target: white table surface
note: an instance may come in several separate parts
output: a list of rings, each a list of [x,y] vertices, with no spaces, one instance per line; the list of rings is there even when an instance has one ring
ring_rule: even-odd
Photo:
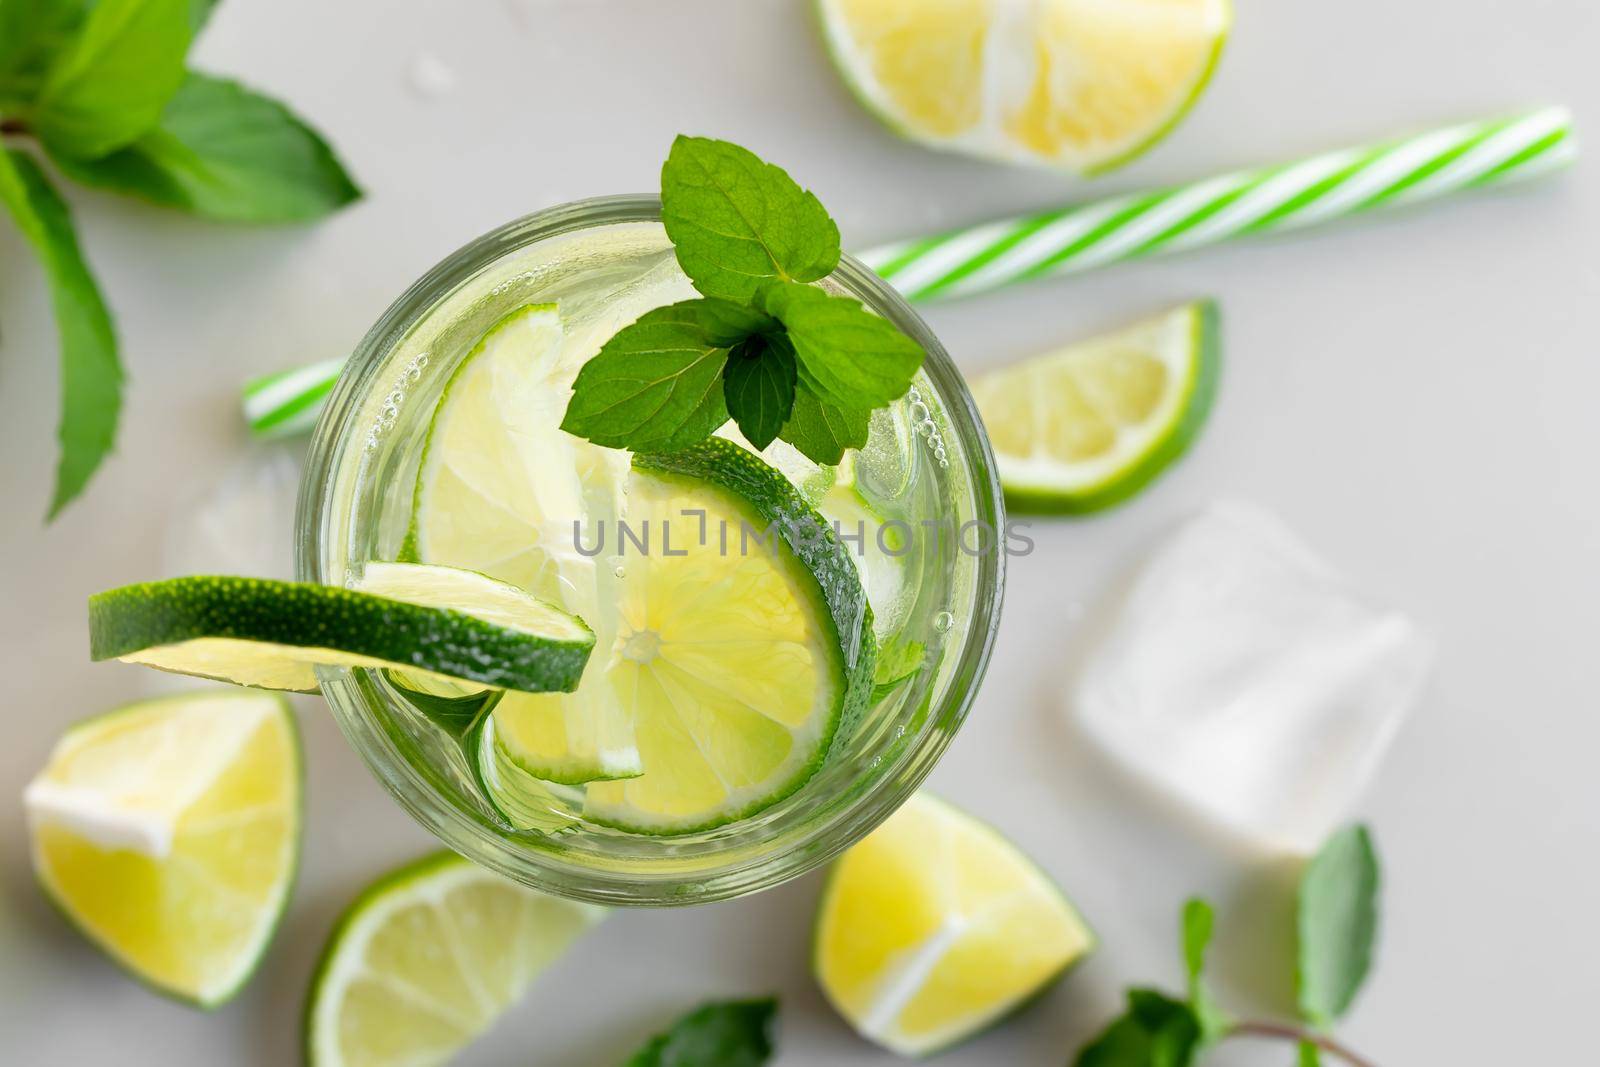
[[[0,1060],[14,1064],[281,1065],[296,1062],[301,1000],[318,950],[338,910],[373,876],[431,845],[365,772],[314,700],[301,703],[309,768],[304,872],[277,945],[250,988],[212,1017],[165,1002],[122,977],[52,914],[29,877],[19,793],[66,724],[145,691],[136,668],[86,663],[85,595],[159,572],[165,522],[248,448],[232,405],[241,379],[297,361],[346,352],[402,287],[463,241],[509,218],[570,198],[651,189],[672,135],[684,130],[735,139],[784,164],[820,193],[853,247],[1075,197],[1181,179],[1527,104],[1562,101],[1600,123],[1599,15],[1590,0],[1462,0],[1456,3],[1244,3],[1217,81],[1191,119],[1156,152],[1095,186],[929,153],[889,136],[855,106],[827,66],[800,0],[225,1],[197,51],[198,62],[287,97],[332,137],[370,197],[318,227],[262,230],[208,224],[100,194],[70,194],[87,251],[115,309],[132,383],[119,451],[82,500],[49,529],[41,527],[53,459],[55,340],[42,282],[16,232],[0,224],[0,660],[6,680],[0,754]],[[974,372],[1196,294],[1216,294],[1226,309],[1227,374],[1209,432],[1175,474],[1113,515],[1039,528],[1037,553],[1015,563],[997,650],[973,716],[932,779],[937,789],[1005,829],[1069,889],[1104,938],[1104,950],[1020,1017],[939,1062],[1058,1066],[1108,1017],[1127,982],[1178,983],[1174,916],[1186,894],[1206,892],[1221,908],[1218,978],[1228,1001],[1268,1011],[1282,1002],[1289,869],[1148,799],[1098,767],[1059,718],[1058,696],[1080,618],[1171,522],[1223,494],[1271,506],[1366,589],[1411,611],[1441,638],[1438,675],[1362,804],[1386,856],[1385,925],[1377,973],[1342,1033],[1384,1065],[1569,1063],[1600,992],[1600,780],[1592,770],[1600,742],[1600,493],[1596,493],[1600,212],[1591,158],[1559,180],[1391,219],[1015,289],[926,312],[962,367]],[[819,883],[814,876],[756,897],[690,911],[618,914],[542,981],[526,1003],[460,1061],[477,1066],[616,1064],[641,1038],[703,997],[781,993],[784,1065],[889,1063],[830,1012],[808,977],[807,930]],[[419,93],[412,70],[425,54],[454,74],[448,92]],[[1207,1062],[1284,1064],[1289,1056],[1236,1047]]]

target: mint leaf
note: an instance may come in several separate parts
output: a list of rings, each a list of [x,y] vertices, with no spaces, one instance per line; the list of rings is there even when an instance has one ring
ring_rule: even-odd
[[[773,1051],[771,1028],[777,1009],[776,999],[710,1003],[682,1018],[667,1032],[653,1039],[629,1059],[624,1067],[759,1067],[767,1062]]]
[[[87,13],[89,0],[0,0],[0,113],[11,114],[18,112],[34,99],[53,60],[75,36]]]
[[[604,446],[643,451],[676,451],[701,441],[727,421],[722,374],[729,350],[711,340],[703,323],[701,301],[693,300],[655,309],[616,334],[581,369],[560,428]]]
[[[1301,1041],[1297,1048],[1297,1067],[1321,1067],[1322,1063],[1319,1047],[1310,1041]]]
[[[808,458],[820,464],[838,464],[847,448],[862,448],[868,440],[870,410],[840,406],[819,398],[815,391],[802,383],[798,383],[790,419],[781,430],[780,437],[793,445]]]
[[[795,402],[796,370],[794,351],[782,334],[770,337],[757,335],[737,343],[730,351],[723,371],[726,408],[745,438],[759,451],[771,444],[790,417]]]
[[[926,654],[924,643],[897,636],[880,648],[874,674],[873,701],[878,701],[889,695],[901,684],[920,670]],[[867,537],[874,537],[877,531],[867,530]]]
[[[233,81],[190,72],[162,114],[158,125],[128,146],[94,161],[53,153],[57,165],[72,178],[87,184],[111,189],[215,219],[257,223],[300,221],[321,216],[359,199],[360,194],[325,140],[284,106]]]
[[[62,371],[60,437],[61,451],[49,517],[53,517],[81,491],[115,442],[123,379],[112,320],[79,249],[67,207],[31,158],[17,151],[0,151],[0,199],[37,253],[49,281],[59,333]]]
[[[781,327],[775,319],[756,308],[716,298],[706,297],[693,303],[702,326],[711,341],[723,347],[730,347],[757,334],[779,331]]]
[[[192,37],[190,0],[98,0],[75,36],[61,48],[49,67],[37,96],[22,116],[34,132],[57,154],[92,159],[128,144],[156,125],[164,108],[184,79],[184,59]]]
[[[1201,1029],[1202,1044],[1210,1044],[1222,1037],[1231,1027],[1231,1020],[1215,1003],[1203,979],[1206,954],[1214,932],[1214,910],[1208,902],[1199,898],[1193,898],[1185,903],[1182,917],[1183,933],[1183,945],[1189,1002]]]
[[[1379,861],[1368,829],[1357,825],[1335,834],[1310,863],[1300,884],[1297,913],[1298,955],[1297,970],[1298,1006],[1306,1019],[1319,1027],[1327,1027],[1350,1007],[1369,970],[1378,927]]]
[[[678,136],[662,171],[662,220],[682,268],[702,294],[745,304],[751,303],[762,283],[773,278],[808,283],[831,274],[840,259],[839,231],[816,197],[796,184],[781,168],[767,163],[742,147],[718,140]]]
[[[1128,992],[1129,1007],[1125,1014],[1112,1022],[1091,1044],[1084,1048],[1075,1061],[1076,1067],[1190,1067],[1200,1046],[1200,1026],[1188,1005],[1152,990],[1133,989]]]
[[[196,35],[206,23],[219,0],[191,0],[190,7],[190,22]]]
[[[871,410],[888,404],[905,393],[924,357],[924,349],[890,322],[874,314],[852,298],[831,295],[816,287],[795,283],[775,283],[763,291],[765,309],[785,326],[797,353],[801,378],[824,400],[837,405]]]

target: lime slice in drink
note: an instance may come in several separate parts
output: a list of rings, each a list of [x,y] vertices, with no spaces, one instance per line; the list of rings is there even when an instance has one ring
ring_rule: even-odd
[[[431,420],[415,493],[410,541],[419,559],[474,570],[521,587],[580,616],[596,629],[601,649],[609,647],[614,631],[614,573],[610,559],[581,553],[577,535],[614,520],[627,467],[627,454],[597,447],[558,429],[582,355],[566,352],[562,321],[554,304],[536,304],[517,309],[490,329],[453,372]],[[504,757],[534,777],[567,784],[636,776],[641,769],[626,710],[598,671],[574,692],[564,696],[509,694],[494,708],[495,737]]]
[[[398,870],[368,888],[345,912],[326,947],[311,988],[305,1020],[307,1058],[311,1067],[416,1067],[445,1064],[519,1000],[533,980],[603,916],[603,909],[534,892],[446,852]]]
[[[838,730],[848,730],[870,700],[874,655],[870,614],[855,564],[822,518],[785,477],[730,441],[713,438],[680,453],[635,455],[627,494],[629,527],[657,538],[647,554],[625,554],[619,591],[621,623],[606,673],[631,710],[644,774],[629,781],[589,784],[585,812],[598,821],[640,833],[676,833],[721,825],[762,809],[798,789],[820,767]]]
[[[824,888],[815,930],[814,965],[817,979],[830,1002],[864,1036],[901,1055],[920,1056],[939,1051],[982,1030],[1028,998],[1093,949],[1093,936],[1057,886],[994,829],[925,794],[919,794],[837,861]]]
[[[210,1009],[233,997],[252,974],[272,937],[292,886],[300,835],[300,757],[292,713],[281,696],[242,690],[207,690],[133,704],[75,726],[58,742],[45,769],[28,786],[24,799],[32,834],[32,859],[40,884],[66,917],[118,963],[161,992]]]
[[[575,688],[595,638],[583,621],[504,583],[473,573],[448,568],[376,563],[368,566],[360,591],[329,586],[237,577],[197,576],[126,586],[93,595],[89,602],[92,659],[115,658],[171,671],[268,689],[316,692],[315,665],[400,669],[502,688],[539,692]]]
[[[1125,500],[1151,481],[1190,446],[1205,422],[1214,396],[1221,360],[1215,304],[1205,301],[1191,304],[1124,329],[976,378],[971,387],[993,445],[1008,505],[1018,513],[1088,513]]]
[[[1007,161],[1041,163],[1086,173],[1109,169],[1153,145],[1178,122],[1208,83],[1232,22],[1229,0],[1046,0],[1025,4],[998,4],[985,0],[817,0],[825,35],[840,73],[862,102],[897,131],[921,143]]]

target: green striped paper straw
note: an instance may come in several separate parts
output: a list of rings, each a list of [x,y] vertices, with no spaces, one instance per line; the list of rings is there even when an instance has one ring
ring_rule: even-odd
[[[1548,107],[1511,117],[1461,124],[1379,144],[1339,150],[1281,166],[1252,169],[1158,191],[1130,194],[1039,214],[1021,216],[874,248],[859,257],[914,302],[971,295],[1030,279],[1079,272],[1124,261],[1190,250],[1240,237],[1299,229],[1382,208],[1410,205],[1474,189],[1542,175],[1571,162],[1578,154],[1571,114],[1566,108]],[[253,433],[274,436],[303,431],[311,426],[344,361],[333,360],[252,381],[244,390],[244,411]]]
[[[243,391],[243,410],[247,423],[254,434],[266,437],[285,436],[308,431],[314,426],[345,362],[345,358],[336,358],[254,379],[246,384]]]
[[[971,295],[1034,278],[1078,272],[1129,260],[1185,251],[1241,237],[1303,228],[1380,208],[1420,203],[1479,187],[1533,177],[1569,163],[1577,154],[1570,111],[1552,106],[1513,117],[1462,124],[1380,144],[1339,150],[1285,165],[1241,171],[1192,184],[999,221],[875,249],[860,258],[913,301]]]

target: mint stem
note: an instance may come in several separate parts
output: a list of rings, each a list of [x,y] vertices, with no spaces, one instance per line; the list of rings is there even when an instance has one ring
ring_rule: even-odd
[[[1289,1025],[1257,1021],[1238,1023],[1226,1032],[1225,1038],[1250,1037],[1310,1043],[1338,1058],[1353,1067],[1377,1067],[1374,1063],[1327,1036]]]

